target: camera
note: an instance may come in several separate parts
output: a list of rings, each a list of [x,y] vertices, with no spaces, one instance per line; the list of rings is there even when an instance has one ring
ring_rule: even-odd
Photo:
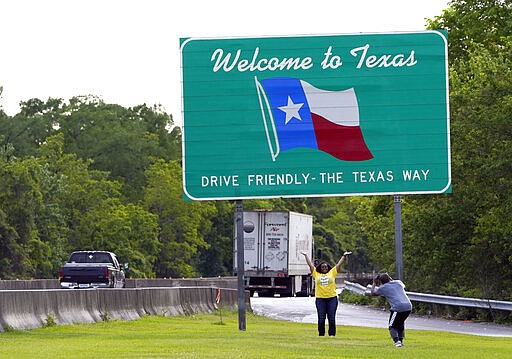
[[[379,285],[381,284],[380,275],[379,273],[374,279],[374,283],[378,285]]]

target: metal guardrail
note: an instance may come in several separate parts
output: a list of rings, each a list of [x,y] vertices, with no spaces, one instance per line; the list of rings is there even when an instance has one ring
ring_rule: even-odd
[[[497,310],[512,311],[512,302],[502,301],[483,299],[469,298],[450,296],[412,292],[406,292],[411,301],[438,304],[469,307],[476,308],[493,309]],[[371,284],[366,287],[356,283],[345,281],[345,287],[349,290],[358,294],[365,295],[370,295]]]
[[[357,294],[364,295],[368,295],[370,292],[367,293],[367,288],[357,283],[355,283],[348,281],[344,281],[345,287],[347,289]]]

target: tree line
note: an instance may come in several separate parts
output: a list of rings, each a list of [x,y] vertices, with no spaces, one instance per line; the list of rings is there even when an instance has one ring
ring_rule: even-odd
[[[111,250],[130,265],[128,275],[132,277],[183,277],[231,275],[233,259],[233,216],[235,204],[231,201],[191,202],[183,201],[180,128],[174,127],[173,117],[160,107],[142,105],[130,108],[105,103],[95,96],[79,96],[69,99],[30,99],[22,103],[19,113],[9,117],[0,107],[0,279],[54,278],[71,251],[89,249]],[[449,39],[450,112],[453,193],[440,195],[403,195],[402,209],[404,278],[410,290],[482,298],[512,300],[512,109],[512,5],[510,0],[456,0],[440,16],[427,20],[429,29],[448,29]],[[347,248],[355,252],[346,268],[352,272],[383,270],[395,272],[393,196],[367,196],[281,199],[258,199],[244,201],[244,209],[290,210],[314,215],[315,257],[334,262]]]

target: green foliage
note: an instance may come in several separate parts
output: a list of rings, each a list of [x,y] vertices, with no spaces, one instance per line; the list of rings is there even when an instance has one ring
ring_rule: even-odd
[[[341,302],[345,303],[363,305],[369,305],[371,301],[371,297],[360,294],[355,293],[348,290],[343,290],[338,297]]]
[[[318,218],[320,223],[329,230],[333,232],[337,244],[330,247],[336,250],[335,256],[337,261],[343,252],[349,250],[353,252],[348,261],[344,264],[344,268],[351,272],[361,273],[372,269],[369,262],[368,239],[367,235],[363,232],[361,224],[361,219],[357,214],[357,209],[360,203],[360,198],[337,198],[332,197],[324,199],[324,208],[331,208],[331,214],[324,218]]]
[[[44,328],[48,328],[53,327],[57,325],[56,318],[54,313],[48,313],[46,318],[42,326]]]
[[[204,247],[198,248],[198,254],[196,258],[197,274],[204,277],[225,276],[233,275],[233,254],[234,232],[233,226],[235,205],[234,202],[226,201],[217,201],[212,204],[216,206],[216,215],[211,218],[211,226],[209,230],[205,235],[205,242],[208,243],[208,247]]]
[[[341,247],[335,240],[335,236],[333,232],[328,230],[324,226],[317,224],[313,224],[313,236],[315,240],[315,247],[314,258],[320,261],[325,261],[331,264],[331,266],[337,263],[342,252]]]
[[[460,159],[463,163],[466,176],[461,184],[461,194],[472,195],[474,208],[466,208],[474,220],[473,231],[468,239],[468,252],[472,259],[473,275],[478,280],[483,296],[498,295],[501,299],[508,291],[503,289],[512,284],[510,266],[512,262],[512,249],[511,245],[512,231],[511,221],[512,217],[512,207],[510,203],[512,192],[511,164],[510,159],[506,157],[512,153],[512,119],[510,115],[512,107],[512,88],[511,51],[512,37],[505,42],[505,47],[501,53],[494,55],[482,45],[473,45],[470,61],[460,63],[460,71],[454,75],[454,82],[458,85],[453,97],[461,104],[455,115],[457,119],[457,129],[461,135],[453,146],[468,148],[461,152]],[[472,77],[457,75],[469,70],[473,73]],[[508,299],[512,298],[508,293]]]
[[[421,303],[413,302],[413,312],[418,315],[431,316],[440,318],[472,321],[477,322],[492,322],[511,325],[512,321],[512,314],[508,311],[502,311],[498,310],[461,307],[446,305],[426,303]]]
[[[485,44],[488,48],[493,48],[499,51],[503,44],[502,40],[511,34],[512,24],[510,20],[512,17],[512,4],[510,0],[453,0],[449,2],[450,7],[443,11],[442,15],[437,16],[433,19],[428,19],[428,29],[446,29],[449,33],[449,58],[452,63],[461,60],[465,60],[473,56],[467,51],[474,43]]]
[[[37,161],[32,157],[25,160],[14,160],[4,163],[0,170],[0,205],[0,225],[2,225],[2,233],[5,238],[0,247],[3,259],[0,265],[4,271],[0,275],[4,278],[23,278],[35,276],[35,269],[30,260],[29,243],[37,238],[37,216],[43,205],[43,195],[38,184],[37,174],[38,170]]]
[[[412,269],[411,282],[415,287],[448,294],[467,293],[477,297],[510,300],[512,252],[511,209],[510,200],[512,193],[511,166],[512,140],[511,96],[512,90],[511,52],[512,10],[511,2],[494,0],[451,1],[451,8],[430,22],[429,28],[444,28],[449,30],[450,64],[450,84],[453,194],[446,198],[439,196],[428,198],[417,197],[410,201],[414,209],[407,220],[411,230],[411,243],[408,247]]]
[[[114,200],[107,200],[82,216],[75,230],[81,234],[80,242],[74,243],[77,247],[86,250],[100,249],[115,252],[122,263],[127,261],[130,265],[128,276],[139,278],[151,278],[155,275],[153,266],[161,246],[158,240],[158,227],[157,216],[147,211],[139,205],[132,204],[124,205]]]
[[[9,157],[22,157],[35,156],[38,148],[44,142],[47,137],[54,135],[56,131],[54,127],[57,123],[54,121],[56,114],[60,112],[62,107],[62,101],[59,99],[50,99],[46,103],[38,99],[32,99],[21,103],[21,111],[13,117],[5,116],[0,115],[0,147],[5,148],[9,145],[13,146],[13,150]]]
[[[103,322],[110,322],[112,320],[111,316],[109,312],[102,312],[101,314],[100,312],[100,317]]]
[[[108,172],[91,169],[92,159],[79,159],[75,153],[66,153],[64,149],[64,127],[57,134],[46,138],[34,152],[38,157],[27,157],[3,156],[0,171],[0,233],[2,237],[0,244],[0,278],[55,278],[59,268],[72,250],[91,249],[103,249],[117,252],[121,261],[131,263],[129,275],[140,277],[153,277],[155,273],[155,261],[161,246],[158,240],[159,227],[156,214],[149,213],[137,203],[122,203],[122,183],[113,179]],[[56,120],[63,116],[62,107],[56,106],[56,113],[49,115],[51,110],[34,100],[28,102],[18,117],[38,115],[38,111],[46,111],[38,117],[52,118],[53,124],[61,124]]]
[[[159,107],[149,108],[144,105],[126,109],[118,105],[106,104],[94,97],[76,97],[70,100],[70,104],[63,109],[64,112],[59,123],[65,136],[65,147],[67,152],[76,153],[79,157],[93,160],[92,168],[109,172],[112,177],[123,182],[123,193],[132,200],[140,200],[145,181],[144,171],[149,168],[152,156],[166,160],[174,159],[180,156],[179,131],[168,132],[168,128],[172,126],[172,118],[161,111]]]
[[[16,329],[12,327],[12,326],[8,324],[4,324],[3,327],[3,331],[6,332],[15,332],[16,330]]]
[[[148,186],[145,190],[144,197],[145,208],[158,216],[159,231],[159,240],[162,246],[156,263],[156,275],[162,277],[190,277],[196,274],[193,264],[193,259],[200,248],[208,248],[208,243],[203,239],[211,227],[210,218],[217,216],[217,208],[211,203],[186,202],[182,200],[183,192],[181,178],[181,165],[176,161],[165,162],[164,160],[158,160],[146,172]]]
[[[394,210],[392,197],[378,197],[374,196],[361,198],[355,211],[358,218],[361,230],[367,238],[367,246],[368,255],[373,267],[377,271],[385,270],[392,271],[395,259],[394,242]]]

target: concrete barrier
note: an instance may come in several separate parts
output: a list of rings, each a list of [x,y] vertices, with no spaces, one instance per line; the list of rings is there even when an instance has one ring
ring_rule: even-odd
[[[106,289],[100,289],[94,290],[98,297],[98,308],[101,314],[101,316],[104,320],[113,319],[132,320],[140,318],[145,314],[143,302],[144,302],[145,291],[140,289],[136,290],[116,289],[104,288]],[[167,289],[172,291],[172,288]]]
[[[126,288],[166,287],[179,287],[202,286],[212,286],[236,289],[237,287],[237,277],[209,277],[207,278],[165,278],[143,279],[126,279]],[[0,290],[22,290],[45,289],[60,289],[60,284],[58,279],[38,279],[34,280],[0,280]]]
[[[166,288],[145,288],[144,291],[143,308],[146,313],[150,315],[154,315],[171,316],[184,314],[181,305],[176,305],[176,303],[180,303],[181,301],[180,291],[174,290],[169,290]]]
[[[58,289],[60,290],[44,291],[40,291],[51,297],[52,303],[55,304],[53,308],[46,306],[42,312],[47,315],[54,313],[57,324],[90,323],[100,321],[102,318],[101,314],[102,314],[99,304],[99,299],[96,290],[76,290]],[[34,296],[32,300],[37,300],[39,295],[28,293]]]
[[[60,289],[60,284],[58,279],[38,279],[34,280],[0,280],[0,290],[17,290],[38,289]]]
[[[110,289],[85,289],[29,290],[25,291],[17,290],[6,290],[0,291],[0,329],[4,332],[6,328],[21,329],[29,329],[41,327],[46,323],[53,322],[57,324],[89,323],[114,319],[132,320],[137,319],[147,314],[170,316],[214,311],[217,307],[216,300],[218,287],[159,287],[157,288]],[[221,299],[220,304],[225,308],[235,309],[237,305],[237,290],[229,288],[221,288]],[[250,299],[248,291],[246,297],[246,308],[250,312]]]
[[[147,279],[126,279],[126,287],[129,288],[162,287],[181,287],[204,286],[212,286],[217,287],[237,289],[237,277],[210,277],[208,278],[175,278],[169,279],[165,278]]]

